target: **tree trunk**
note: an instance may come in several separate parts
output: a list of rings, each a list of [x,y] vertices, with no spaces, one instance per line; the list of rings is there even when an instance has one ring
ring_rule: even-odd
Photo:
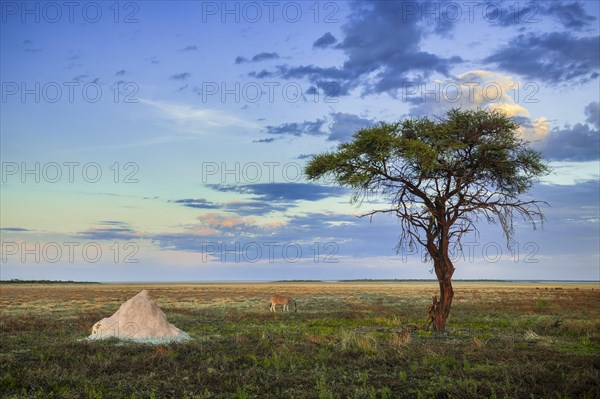
[[[440,291],[439,299],[436,303],[436,298],[434,298],[431,315],[434,331],[445,331],[445,326],[450,310],[454,294],[452,286],[451,279],[455,269],[452,263],[447,255],[446,255],[434,260],[434,267],[438,279]]]

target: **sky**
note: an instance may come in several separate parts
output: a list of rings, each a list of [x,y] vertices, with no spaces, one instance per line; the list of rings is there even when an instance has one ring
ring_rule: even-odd
[[[554,172],[537,183],[525,197],[544,201],[545,224],[535,228],[517,221],[515,243],[509,248],[498,225],[479,224],[480,235],[465,237],[463,251],[454,253],[455,279],[600,280],[599,1],[467,2],[322,1],[218,2],[207,1],[47,2],[1,1],[0,48],[1,111],[0,278],[105,281],[183,281],[321,279],[432,279],[431,264],[423,260],[423,250],[396,249],[400,233],[398,221],[388,217],[358,218],[362,214],[385,206],[385,199],[374,198],[359,205],[350,202],[351,193],[326,181],[308,181],[301,172],[312,155],[334,150],[359,129],[408,117],[441,117],[448,109],[499,109],[520,124],[519,135],[544,156]]]

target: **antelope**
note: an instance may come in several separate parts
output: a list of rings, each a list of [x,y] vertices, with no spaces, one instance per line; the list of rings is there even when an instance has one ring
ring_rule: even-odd
[[[289,307],[290,303],[292,303],[294,307],[294,312],[298,311],[297,310],[296,303],[291,297],[285,296],[273,295],[275,296],[272,296],[269,303],[269,307],[271,312],[275,312],[276,310],[276,305],[280,305],[279,304],[283,305],[282,312],[289,311]]]

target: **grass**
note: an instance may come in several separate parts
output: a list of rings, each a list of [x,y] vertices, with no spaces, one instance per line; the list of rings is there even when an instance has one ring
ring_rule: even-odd
[[[456,294],[446,335],[422,330],[428,302],[436,287],[434,283],[296,283],[280,282],[276,284],[68,285],[0,285],[0,369],[0,398],[442,398],[600,398],[600,292],[598,285],[468,282],[456,283]],[[95,322],[114,313],[120,304],[146,287],[173,324],[195,336],[193,341],[169,345],[139,345],[110,340],[95,342],[82,341]],[[275,293],[289,294],[298,301],[298,313],[269,313],[268,298]]]

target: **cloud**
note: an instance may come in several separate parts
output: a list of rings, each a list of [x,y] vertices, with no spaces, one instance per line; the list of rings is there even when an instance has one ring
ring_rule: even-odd
[[[19,232],[25,232],[32,231],[32,230],[24,228],[18,227],[6,227],[4,228],[0,228],[0,231]]]
[[[535,145],[538,145],[540,141],[546,138],[550,130],[550,123],[548,119],[544,117],[542,117],[532,120],[529,116],[515,115],[511,115],[513,120],[519,124],[518,133],[521,138]]]
[[[171,76],[170,75],[170,79],[174,80],[178,80],[182,81],[187,79],[191,77],[191,73],[187,72],[181,72],[183,73],[178,73]]]
[[[217,262],[232,261],[248,263],[246,259],[259,259],[266,262],[278,262],[294,257],[296,261],[325,263],[326,260],[338,263],[340,257],[349,257],[362,258],[384,254],[393,256],[395,243],[397,226],[393,221],[382,218],[376,223],[371,223],[366,219],[360,219],[352,215],[314,212],[290,217],[283,222],[258,224],[253,218],[236,217],[215,213],[204,215],[198,218],[196,223],[186,226],[185,232],[157,235],[152,237],[163,249],[206,253],[212,260]],[[286,254],[284,247],[289,247],[290,251]]]
[[[24,40],[23,43],[23,51],[29,53],[38,53],[44,51],[40,48],[37,48],[33,47],[34,43],[30,40]]]
[[[291,122],[276,126],[266,126],[267,133],[278,135],[289,135],[298,137],[304,135],[309,135],[316,136],[328,134],[327,140],[334,141],[345,142],[349,140],[355,132],[361,128],[371,126],[376,123],[374,120],[360,117],[354,114],[337,112],[329,114],[327,118],[317,119],[315,121]],[[328,133],[322,130],[328,121]]]
[[[196,218],[200,223],[212,229],[226,231],[239,231],[247,229],[250,230],[257,226],[256,222],[251,218],[247,218],[233,217],[226,215],[215,213],[211,213],[199,216]]]
[[[168,201],[176,204],[191,208],[202,209],[216,209],[242,216],[260,216],[276,212],[284,212],[291,208],[296,208],[299,201],[315,201],[332,197],[339,197],[346,194],[346,190],[339,187],[321,185],[309,183],[259,183],[255,184],[230,185],[220,184],[208,184],[207,187],[220,192],[236,193],[248,196],[250,199],[238,200],[222,203],[216,203],[201,199],[182,199]]]
[[[274,76],[274,73],[268,71],[264,69],[256,73],[255,71],[249,73],[248,76],[257,78],[261,79],[269,77]]]
[[[84,239],[95,240],[128,240],[141,238],[145,235],[132,229],[126,222],[112,221],[105,221],[103,222],[99,222],[99,225],[90,228],[84,231],[77,233],[77,236]]]
[[[541,22],[547,16],[559,23],[565,28],[572,30],[582,30],[591,24],[596,18],[588,14],[584,8],[582,2],[569,2],[554,1],[550,2],[530,2],[517,5],[509,3],[494,3],[494,7],[490,9],[489,18],[495,19],[496,15],[496,11],[490,11],[493,9],[500,11],[499,22],[499,26],[508,27],[520,26],[524,28],[532,24]]]
[[[66,58],[69,62],[67,66],[66,65],[65,70],[69,70],[83,67],[83,64],[74,61],[77,61],[81,59],[81,56],[77,54],[72,54],[74,55],[69,56]]]
[[[223,203],[216,203],[208,201],[204,199],[181,199],[179,200],[172,200],[167,202],[175,203],[189,208],[200,209],[217,209],[236,214],[236,215],[249,216],[255,215],[259,216],[268,214],[272,212],[283,212],[296,205],[292,204],[273,203],[264,201],[256,201],[252,200],[248,201],[234,201]]]
[[[267,134],[300,136],[305,135],[320,135],[324,133],[319,129],[324,125],[325,121],[324,119],[318,119],[314,121],[306,121],[299,123],[294,122],[290,123],[286,123],[276,126],[266,126]]]
[[[569,29],[580,30],[586,27],[597,19],[587,13],[580,2],[563,3],[559,2],[551,2],[544,11],[544,14],[549,15],[553,17],[560,22],[561,22],[564,27]]]
[[[249,76],[261,78],[278,76],[287,80],[308,79],[314,86],[314,88],[322,90],[327,97],[336,97],[346,95],[354,88],[358,86],[360,76],[354,74],[341,68],[333,67],[324,68],[312,65],[295,67],[291,67],[287,65],[278,65],[275,72],[269,72],[264,70],[256,74],[251,72]],[[314,92],[308,94],[314,94]]]
[[[252,62],[258,62],[267,60],[278,59],[280,58],[278,54],[274,52],[269,53],[267,52],[262,52],[252,57]]]
[[[362,118],[356,115],[347,113],[339,113],[332,113],[331,116],[333,120],[330,130],[328,140],[343,142],[349,141],[354,133],[360,129],[374,125],[375,121],[371,119]]]
[[[247,58],[240,56],[236,57],[235,62],[235,64],[239,64],[253,62],[259,62],[269,60],[279,59],[281,57],[275,52],[262,52],[253,56],[249,61]]]
[[[235,243],[242,246],[250,242],[255,242],[257,238],[269,236],[267,235],[273,231],[275,224],[258,224],[252,217],[241,217],[218,213],[207,213],[196,218],[196,222],[185,226],[185,230],[177,233],[155,234],[150,238],[163,249],[191,252],[207,252],[207,248],[212,248],[212,243],[228,243],[227,251],[235,251],[237,247]]]
[[[584,82],[597,78],[600,67],[600,61],[597,50],[600,45],[600,36],[586,37],[575,37],[570,33],[560,32],[521,34],[510,40],[507,44],[483,60],[484,63],[495,65],[503,70],[518,74],[528,79],[539,80],[554,84],[569,82]]]
[[[325,48],[337,42],[337,39],[329,32],[327,32],[313,43],[313,48]]]
[[[485,70],[472,70],[459,75],[455,78],[432,82],[426,84],[406,86],[402,93],[402,100],[412,104],[410,114],[417,116],[443,116],[450,108],[475,109],[492,109],[499,110],[521,124],[520,133],[522,137],[528,140],[534,140],[542,138],[549,129],[547,119],[542,117],[532,121],[528,110],[514,100],[519,96],[529,95],[531,101],[538,100],[535,96],[539,88],[533,83],[527,86],[507,75],[501,73]]]
[[[548,135],[550,131],[550,121],[545,117],[531,118],[528,110],[514,100],[520,96],[524,100],[535,102],[539,87],[534,83],[528,83],[524,84],[507,75],[487,70],[472,70],[459,75],[455,78],[419,85],[407,86],[402,94],[403,100],[413,104],[409,113],[416,116],[442,116],[451,108],[474,109],[487,109],[498,110],[515,120],[520,126],[518,130],[519,136],[526,141],[533,142],[543,141]]]
[[[259,246],[262,252],[261,260],[274,263],[286,261],[282,249],[285,245],[294,246],[289,256],[295,256],[297,247],[301,253],[300,260],[304,262],[314,262],[318,252],[320,266],[331,267],[323,261],[326,254],[334,260],[360,259],[376,267],[377,257],[388,256],[402,271],[402,265],[419,270],[430,270],[431,264],[421,262],[418,255],[424,252],[420,247],[417,254],[408,258],[394,253],[398,238],[398,226],[395,217],[376,216],[373,221],[347,214],[336,214],[325,212],[310,212],[289,217],[277,223],[259,223],[254,218],[215,213],[206,214],[199,217],[180,232],[154,235],[150,237],[164,250],[173,250],[206,254],[212,263],[238,262],[248,265],[247,259],[256,259],[257,253],[251,252]],[[545,229],[532,230],[527,226],[518,223],[519,263],[523,263],[523,258],[533,256],[532,259],[566,253],[575,258],[590,254],[592,260],[598,253],[598,223],[597,205],[599,198],[599,182],[596,180],[568,187],[544,184],[534,186],[530,197],[549,202],[551,207],[543,207],[547,220]],[[498,243],[510,261],[514,261],[510,256],[497,227],[481,223],[480,228],[483,236],[467,240],[475,245],[475,255],[480,258],[486,243]],[[466,270],[470,267],[476,268],[483,274],[493,265],[479,259],[473,265],[461,258],[456,262],[458,270]],[[363,204],[364,211],[370,210],[370,205]]]
[[[314,201],[326,198],[342,196],[347,191],[337,186],[327,186],[309,183],[258,183],[256,184],[228,185],[216,184],[207,185],[208,187],[221,192],[234,192],[253,196],[253,199],[262,201],[273,202],[291,202],[303,200]]]
[[[270,143],[276,140],[276,138],[262,138],[264,139],[253,140],[254,143]]]
[[[275,212],[284,212],[296,205],[291,204],[271,203],[263,201],[233,201],[225,204],[224,209],[235,214],[245,216],[251,216],[255,215],[260,216]]]
[[[198,108],[182,104],[162,101],[157,101],[145,99],[139,99],[140,103],[151,106],[159,111],[159,115],[169,120],[170,123],[174,123],[181,129],[194,133],[201,133],[225,129],[233,129],[256,130],[260,127],[256,123],[242,119],[223,111],[207,108]]]
[[[354,88],[362,86],[364,93],[379,93],[397,90],[407,81],[422,81],[435,72],[448,77],[451,66],[463,62],[459,56],[443,58],[421,49],[421,43],[429,28],[426,24],[422,24],[420,15],[405,13],[403,2],[389,1],[378,1],[374,2],[351,2],[351,12],[346,23],[342,26],[343,38],[334,48],[342,51],[347,58],[340,67],[324,67],[313,65],[290,66],[281,64],[272,72],[258,72],[250,75],[268,77],[276,75],[286,79],[307,79],[317,87],[322,88],[333,85],[337,88],[336,95],[346,95]]]
[[[412,81],[427,77],[434,72],[447,76],[451,65],[461,62],[460,57],[453,57],[445,59],[421,50],[420,44],[426,32],[420,23],[422,19],[420,15],[407,15],[403,2],[374,2],[370,3],[359,3],[354,9],[348,23],[343,26],[344,38],[337,47],[347,55],[347,59],[343,66],[342,70],[354,78],[358,78],[367,74],[375,73],[371,90],[375,92],[382,92],[398,88],[400,83],[407,80]]]
[[[205,209],[217,209],[222,208],[222,206],[208,201],[204,199],[179,199],[181,200],[176,200],[168,201],[175,203],[180,204],[184,206],[192,208]]]
[[[520,123],[519,133],[521,138],[525,140],[530,142],[534,142],[545,139],[548,135],[550,131],[550,126],[549,121],[546,117],[541,117],[534,120],[530,120],[529,118],[524,118],[523,123]]]
[[[182,52],[195,51],[198,49],[196,45],[189,45],[184,48],[178,51]]]
[[[585,121],[595,127],[598,130],[600,130],[600,104],[597,100],[587,105],[584,111],[587,117]]]
[[[116,72],[115,71],[115,76],[122,76],[126,74],[127,72],[127,71],[123,69],[121,70],[120,70]]]
[[[566,233],[576,234],[573,225],[580,225],[585,222],[594,221],[598,227],[600,221],[598,218],[598,204],[600,200],[600,180],[594,179],[567,186],[552,184],[542,184],[534,186],[532,190],[531,197],[543,200],[549,203],[551,207],[543,209],[548,219],[547,224],[554,226],[553,229],[558,227],[567,228]],[[587,237],[590,241],[594,241],[594,237],[600,233],[600,230],[596,227],[595,234]],[[559,233],[555,238],[559,240],[567,238]],[[555,173],[560,173],[561,166],[559,166]],[[596,247],[600,241],[596,240]]]
[[[547,138],[541,146],[544,155],[546,159],[556,161],[556,160],[565,161],[581,161],[596,160],[600,159],[600,131],[592,129],[586,124],[577,123],[572,126],[564,126],[562,129],[556,128],[550,131]]]
[[[586,123],[577,123],[573,125],[567,124],[561,128],[555,127],[551,129],[550,122],[547,118],[543,117],[533,120],[526,116],[516,116],[512,118],[521,126],[519,130],[522,138],[530,142],[533,147],[543,153],[545,159],[552,161],[559,161],[582,162],[600,159],[600,132],[598,128],[598,123],[594,116],[594,112],[598,113],[598,102],[592,102],[585,107],[584,112],[587,117]],[[590,125],[596,129],[590,128]]]

